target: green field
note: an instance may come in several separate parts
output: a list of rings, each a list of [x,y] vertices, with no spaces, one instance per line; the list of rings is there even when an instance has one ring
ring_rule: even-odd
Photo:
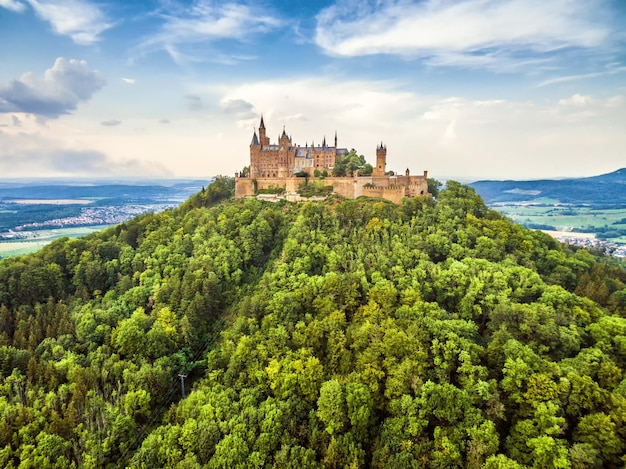
[[[553,226],[556,231],[572,231],[579,229],[591,227],[596,234],[607,229],[626,231],[626,223],[617,223],[626,219],[626,209],[596,209],[589,207],[577,207],[558,205],[497,204],[492,207],[517,223],[525,225],[532,224]],[[626,235],[607,238],[611,241],[626,243]]]
[[[64,237],[68,237],[72,238],[81,237],[97,231],[100,231],[112,225],[96,225],[98,226],[62,228],[43,230],[31,232],[33,237],[27,239],[0,241],[0,259],[10,257],[27,254],[37,251],[42,247],[57,239]]]

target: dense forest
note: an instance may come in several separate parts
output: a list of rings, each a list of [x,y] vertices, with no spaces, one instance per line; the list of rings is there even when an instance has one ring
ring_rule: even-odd
[[[0,261],[0,468],[90,467],[277,468],[457,468],[578,468],[623,467],[626,457],[626,270],[610,259],[582,250],[571,250],[542,233],[515,225],[487,207],[471,188],[450,181],[436,198],[406,199],[401,206],[374,199],[345,200],[331,195],[325,202],[274,203],[233,198],[233,179],[220,178],[175,210],[145,215],[85,238],[58,240],[36,254]]]

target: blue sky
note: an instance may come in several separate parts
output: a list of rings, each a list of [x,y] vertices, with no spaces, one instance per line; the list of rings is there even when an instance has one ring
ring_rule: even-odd
[[[626,4],[625,0],[291,0],[214,1],[0,0],[0,178],[42,176],[120,177],[125,176],[199,177],[234,173],[249,162],[249,141],[262,113],[272,141],[286,128],[296,144],[319,142],[338,133],[339,146],[354,148],[372,162],[378,142],[387,144],[389,170],[423,172],[442,179],[527,178],[594,175],[626,167]]]

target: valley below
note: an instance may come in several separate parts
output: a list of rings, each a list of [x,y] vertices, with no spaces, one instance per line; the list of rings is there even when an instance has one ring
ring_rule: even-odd
[[[116,224],[125,222],[139,215],[150,212],[157,213],[176,207],[192,194],[201,190],[210,180],[172,180],[102,181],[95,180],[81,181],[38,179],[31,181],[0,181],[0,259],[34,252],[52,241],[64,237],[80,237]]]

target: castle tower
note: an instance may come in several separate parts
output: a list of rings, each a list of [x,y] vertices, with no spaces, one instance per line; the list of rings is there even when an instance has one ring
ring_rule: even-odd
[[[263,116],[261,116],[261,118],[259,128],[259,139],[261,146],[269,146],[270,142],[269,137],[266,136],[266,130],[263,118]]]
[[[261,150],[261,146],[255,128],[253,135],[250,145],[250,167],[249,176],[255,178],[253,177],[257,177],[257,170],[259,162]]]
[[[380,177],[385,175],[386,169],[386,156],[387,150],[385,145],[381,142],[380,146],[377,146],[376,153],[376,166],[373,170],[372,176],[376,177]]]
[[[254,131],[252,140],[250,146],[256,146],[260,144],[256,132],[256,128]]]

